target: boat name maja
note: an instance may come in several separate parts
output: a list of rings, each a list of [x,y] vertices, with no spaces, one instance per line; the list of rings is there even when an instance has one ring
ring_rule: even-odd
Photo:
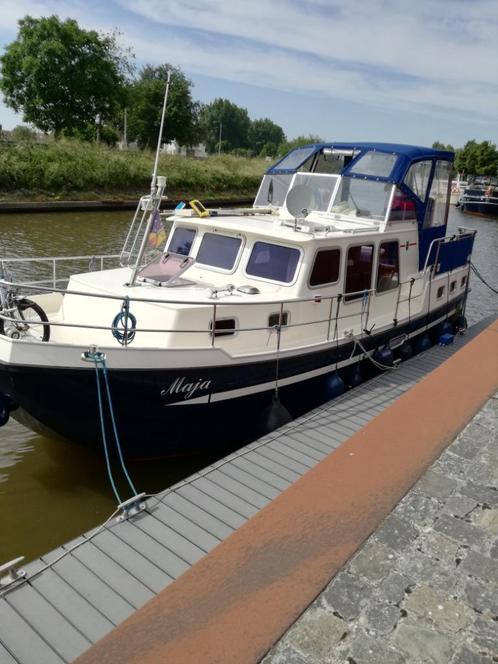
[[[194,382],[185,382],[187,379],[183,376],[175,379],[168,388],[161,391],[161,396],[166,396],[169,394],[182,394],[185,400],[189,399],[198,391],[209,390],[212,380],[205,380],[201,378]]]

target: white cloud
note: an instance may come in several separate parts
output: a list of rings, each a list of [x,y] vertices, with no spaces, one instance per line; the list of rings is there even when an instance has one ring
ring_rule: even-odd
[[[76,18],[82,26],[108,31],[116,27],[123,32],[122,41],[134,51],[142,62],[179,64],[187,72],[280,90],[318,95],[362,103],[376,108],[456,116],[485,122],[495,117],[498,106],[498,84],[494,75],[498,58],[498,3],[494,0],[453,1],[433,0],[292,0],[117,0],[102,5],[84,4],[82,0],[19,0],[15,3],[0,0],[1,29],[15,31],[17,19],[28,13],[37,16],[53,13]]]
[[[194,28],[231,38],[246,39],[340,62],[344,64],[385,69],[387,73],[458,81],[462,77],[483,82],[489,80],[489,69],[482,63],[494,63],[498,54],[498,4],[485,0],[475,0],[471,3],[447,2],[440,0],[421,0],[416,3],[406,0],[397,2],[386,0],[303,0],[298,3],[291,0],[252,0],[189,0],[118,0],[122,6],[157,23],[185,28]]]

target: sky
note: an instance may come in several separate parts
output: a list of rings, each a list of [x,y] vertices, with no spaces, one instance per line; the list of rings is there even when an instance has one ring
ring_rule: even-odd
[[[137,66],[167,62],[180,67],[193,83],[193,98],[207,103],[220,96],[247,108],[252,119],[269,117],[283,128],[288,138],[312,133],[328,141],[372,140],[430,145],[436,140],[458,147],[470,139],[498,141],[498,4],[497,0],[317,0],[15,0],[0,0],[0,53],[17,35],[17,21],[27,14],[37,17],[55,14],[76,19],[82,28],[120,32],[119,43],[135,52]],[[6,130],[23,121],[0,101],[0,123]]]

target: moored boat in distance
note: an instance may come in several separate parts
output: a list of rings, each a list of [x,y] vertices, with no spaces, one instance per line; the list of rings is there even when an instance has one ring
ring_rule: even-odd
[[[2,260],[0,331],[0,410],[38,431],[48,431],[85,444],[100,445],[102,428],[110,436],[116,428],[127,455],[135,457],[186,452],[234,439],[277,404],[292,407],[312,391],[330,398],[360,381],[367,364],[381,369],[424,348],[440,335],[462,325],[475,231],[462,229],[456,234],[446,235],[453,153],[421,147],[378,143],[324,143],[296,148],[266,171],[252,208],[240,210],[205,210],[197,200],[166,217],[159,212],[166,179],[157,177],[150,194],[141,199],[119,257],[76,257],[66,283],[58,270],[69,258],[19,258]],[[40,265],[47,269],[43,276],[34,267]],[[171,225],[167,240],[164,225]]]
[[[470,185],[464,188],[462,193],[456,205],[464,212],[484,216],[498,216],[498,184],[496,179],[484,181],[477,179]]]

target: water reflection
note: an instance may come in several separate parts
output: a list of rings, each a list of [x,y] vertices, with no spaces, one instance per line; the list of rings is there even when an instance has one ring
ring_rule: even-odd
[[[0,429],[0,563],[19,555],[31,559],[77,536],[103,521],[115,509],[115,502],[106,473],[103,454],[63,441],[39,436],[11,420],[8,425]],[[119,252],[130,220],[129,212],[95,213],[91,212],[0,216],[0,256],[22,256],[69,255]],[[152,493],[161,490],[212,462],[215,457],[207,455],[192,458],[129,463],[130,474],[138,490]],[[473,260],[486,279],[495,286],[498,282],[498,266],[496,260],[498,245],[497,221],[470,217],[452,207],[449,224],[450,233],[460,226],[478,229]],[[471,279],[472,289],[467,310],[469,321],[474,322],[497,311],[497,297],[472,275]],[[120,492],[127,497],[126,488],[119,482]]]

